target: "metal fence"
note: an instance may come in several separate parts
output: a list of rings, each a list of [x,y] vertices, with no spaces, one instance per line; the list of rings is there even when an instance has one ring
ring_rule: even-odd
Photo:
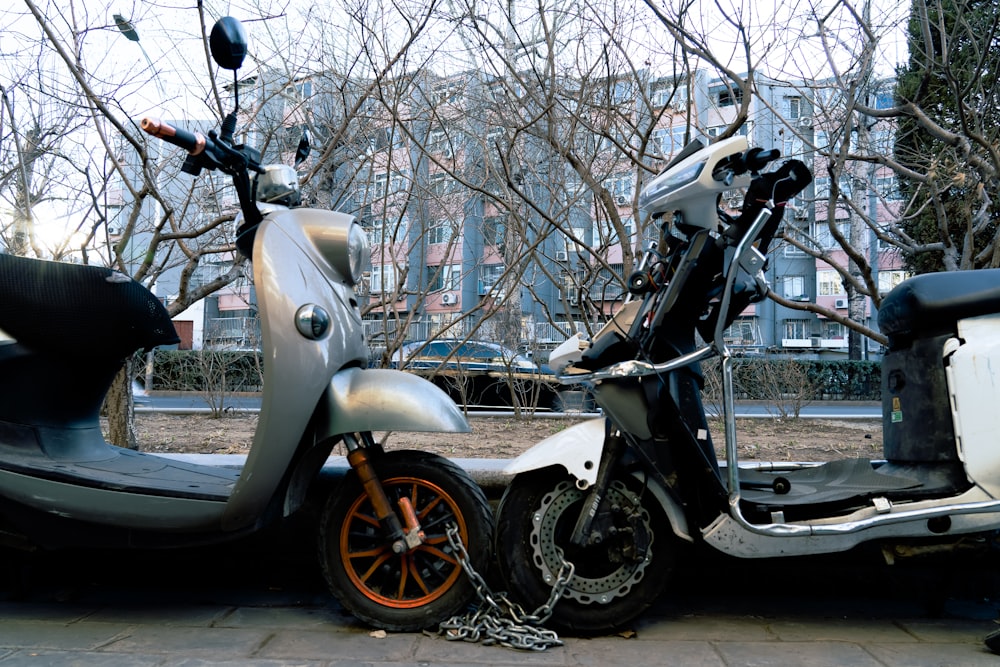
[[[255,350],[260,348],[261,332],[259,317],[233,317],[231,318],[214,318],[207,320],[204,336],[204,347],[208,349],[231,350]]]

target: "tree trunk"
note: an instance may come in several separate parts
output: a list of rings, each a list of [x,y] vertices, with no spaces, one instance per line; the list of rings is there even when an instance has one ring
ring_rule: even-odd
[[[104,409],[108,423],[108,441],[112,444],[127,449],[138,450],[138,443],[135,419],[132,386],[134,359],[130,357],[116,376],[112,383],[104,402]]]

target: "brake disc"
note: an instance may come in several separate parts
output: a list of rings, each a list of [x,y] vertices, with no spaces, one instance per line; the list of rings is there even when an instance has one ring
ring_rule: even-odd
[[[638,496],[627,489],[624,484],[616,480],[610,484],[605,502],[639,512],[641,527],[649,537],[649,545],[642,560],[621,562],[615,568],[607,558],[603,559],[610,571],[598,576],[592,576],[591,572],[600,565],[594,562],[584,563],[578,556],[573,556],[578,569],[568,583],[564,596],[583,604],[607,604],[616,598],[626,596],[634,585],[642,579],[644,571],[652,558],[653,538],[648,511],[643,508]],[[543,497],[540,505],[532,515],[531,542],[533,546],[533,561],[547,584],[553,584],[564,561],[563,549],[556,544],[557,528],[568,508],[576,504],[576,509],[571,517],[566,518],[571,525],[575,523],[576,513],[584,493],[568,481],[563,481]]]

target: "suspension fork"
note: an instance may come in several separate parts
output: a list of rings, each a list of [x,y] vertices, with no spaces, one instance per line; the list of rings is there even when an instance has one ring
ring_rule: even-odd
[[[394,510],[369,456],[369,452],[378,449],[370,433],[344,434],[343,439],[348,452],[347,457],[348,462],[357,475],[367,496],[371,503],[380,525],[387,534],[392,543],[393,552],[400,554],[421,545],[424,540],[424,535],[409,498],[403,496],[398,503],[403,519]]]
[[[615,428],[606,435],[604,447],[595,482],[590,488],[584,500],[584,504],[570,537],[570,542],[577,546],[583,547],[600,541],[600,536],[592,534],[593,523],[611,481],[612,472],[624,446],[624,438],[619,430]]]

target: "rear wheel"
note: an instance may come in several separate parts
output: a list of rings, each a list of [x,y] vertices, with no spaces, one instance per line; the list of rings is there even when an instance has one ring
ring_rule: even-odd
[[[602,526],[602,541],[583,547],[572,545],[569,540],[586,497],[564,472],[550,468],[516,476],[502,498],[497,514],[496,551],[500,574],[513,597],[530,611],[546,603],[564,560],[574,564],[575,571],[562,596],[555,605],[550,624],[563,630],[587,634],[605,633],[623,628],[655,601],[665,588],[674,565],[677,543],[669,524],[659,505],[647,494],[640,496],[630,485],[631,480],[613,480],[594,526]]]
[[[392,541],[379,524],[370,501],[354,473],[348,475],[342,488],[332,494],[323,513],[320,529],[320,558],[324,575],[332,592],[349,611],[373,626],[395,631],[413,631],[433,626],[462,611],[475,596],[475,591],[459,562],[458,555],[448,542],[446,528],[456,526],[474,568],[483,572],[488,563],[492,524],[491,509],[482,491],[468,473],[445,458],[419,451],[399,451],[380,455],[373,463],[392,506],[399,513],[399,500],[408,499],[425,535],[422,544],[401,554],[393,552]]]

